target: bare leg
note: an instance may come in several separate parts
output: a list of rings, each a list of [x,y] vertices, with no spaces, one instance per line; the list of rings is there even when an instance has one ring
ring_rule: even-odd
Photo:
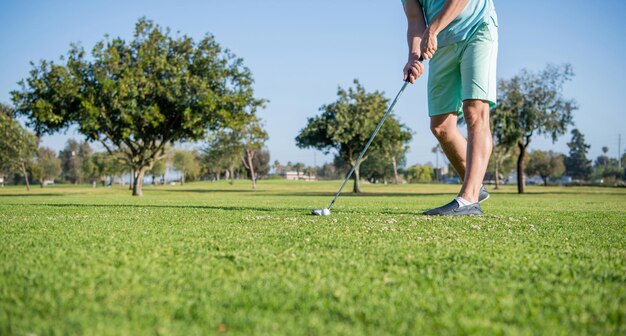
[[[457,122],[458,118],[456,113],[450,113],[448,114],[440,115],[431,117],[431,130],[432,132],[438,140],[446,156],[460,177],[464,180],[466,168],[467,141],[460,132],[457,126]]]
[[[490,131],[489,118],[489,104],[481,100],[465,100],[463,103],[463,111],[468,130],[467,149],[467,167],[463,185],[459,194],[462,198],[473,203],[478,202],[479,194],[492,150],[492,136]]]

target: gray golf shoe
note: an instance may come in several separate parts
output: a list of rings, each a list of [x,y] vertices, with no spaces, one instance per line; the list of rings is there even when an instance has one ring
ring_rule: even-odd
[[[484,186],[481,186],[481,188],[479,194],[478,202],[481,203],[489,198],[490,196],[489,192],[488,192]]]
[[[453,216],[476,215],[482,215],[483,213],[479,203],[474,203],[466,206],[460,207],[458,202],[454,199],[453,201],[443,206],[429,210],[424,212],[424,215],[439,216]]]

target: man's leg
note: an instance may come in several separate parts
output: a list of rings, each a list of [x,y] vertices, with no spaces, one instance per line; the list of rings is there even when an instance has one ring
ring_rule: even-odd
[[[432,132],[439,142],[446,156],[460,177],[464,179],[466,168],[467,141],[465,138],[460,132],[457,126],[457,122],[458,118],[455,111],[454,113],[432,116],[430,127]]]
[[[464,175],[464,183],[458,196],[472,203],[478,202],[479,194],[492,150],[492,136],[490,131],[489,118],[489,104],[485,101],[474,99],[470,99],[463,102],[463,111],[468,130],[467,149],[467,163]]]

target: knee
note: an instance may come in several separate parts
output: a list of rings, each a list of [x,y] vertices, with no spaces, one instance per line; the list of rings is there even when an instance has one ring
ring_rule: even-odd
[[[463,104],[463,112],[465,121],[469,129],[474,127],[489,128],[489,107],[488,103],[480,100],[466,100]]]
[[[434,124],[436,125],[431,124],[431,128],[430,126],[431,131],[436,138],[440,141],[442,141],[446,140],[449,136],[451,132],[451,126],[447,124]],[[452,126],[456,128],[456,125]]]

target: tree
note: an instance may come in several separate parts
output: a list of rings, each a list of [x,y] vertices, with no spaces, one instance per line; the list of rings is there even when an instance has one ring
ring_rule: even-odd
[[[388,118],[385,122],[386,127],[382,128],[378,136],[380,139],[381,144],[379,148],[379,152],[382,157],[391,162],[394,178],[394,183],[399,184],[399,180],[398,170],[399,162],[403,162],[406,160],[405,156],[409,149],[408,143],[412,140],[412,132],[406,125],[402,124],[395,118]]]
[[[304,167],[305,167],[304,163],[298,162],[296,162],[293,166],[293,167],[296,171],[297,175],[296,175],[298,180],[300,177],[300,172],[303,171]]]
[[[373,151],[369,153],[367,161],[363,162],[360,166],[360,174],[361,178],[369,181],[372,183],[376,183],[380,181],[386,182],[394,177],[394,170],[393,165],[391,161],[388,156],[378,151]]]
[[[413,166],[408,168],[406,172],[406,178],[409,183],[430,182],[432,181],[432,177],[434,173],[434,171],[432,167],[424,165],[419,166]]]
[[[499,138],[504,146],[517,146],[519,150],[517,162],[518,188],[518,193],[524,193],[524,162],[526,150],[534,136],[539,135],[550,136],[553,142],[566,132],[567,127],[572,124],[572,112],[577,109],[576,101],[562,97],[563,84],[574,76],[570,65],[559,66],[549,65],[542,72],[534,73],[524,70],[518,75],[508,80],[500,80],[499,85],[498,104],[493,112],[494,124],[499,126]]]
[[[94,189],[97,185],[97,182],[100,177],[100,173],[99,168],[96,164],[93,155],[91,155],[84,160],[83,160],[81,169],[83,178],[89,179]]]
[[[63,174],[63,178],[70,183],[79,184],[81,183],[85,173],[85,168],[90,169],[88,162],[93,151],[88,143],[84,141],[80,142],[74,139],[69,139],[66,144],[63,150],[60,151],[59,155],[61,162]]]
[[[239,168],[243,154],[243,149],[239,142],[238,134],[231,130],[219,130],[209,134],[207,147],[202,150],[203,154],[201,159],[202,164],[209,173],[214,173],[218,179],[222,171],[227,172],[226,177],[231,179],[231,185],[234,179],[234,173]]]
[[[270,153],[268,149],[263,148],[257,152],[253,160],[254,170],[257,178],[259,177],[268,176],[270,169]]]
[[[544,186],[548,186],[548,178],[561,176],[565,172],[564,155],[562,154],[551,151],[543,152],[545,151],[535,150],[530,153],[530,160],[526,168],[526,173],[530,175],[539,175],[544,182]]]
[[[341,178],[337,168],[333,163],[324,163],[317,171],[317,177],[329,180],[332,179],[337,179]]]
[[[492,154],[490,160],[491,167],[488,167],[488,171],[494,171],[493,176],[495,183],[495,189],[499,189],[499,182],[505,160],[509,159],[513,153],[516,146],[517,140],[512,137],[511,138],[507,138],[510,134],[514,134],[516,125],[514,122],[504,117],[511,117],[506,114],[502,114],[495,116],[496,109],[491,109],[490,127],[492,132],[493,144]],[[508,172],[510,170],[504,169]]]
[[[150,171],[152,175],[152,184],[155,185],[156,183],[156,177],[160,177],[164,184],[165,182],[165,174],[167,170],[167,161],[169,161],[165,158],[162,158],[154,163]]]
[[[21,82],[21,89],[11,93],[19,113],[28,117],[37,134],[54,133],[76,123],[79,132],[85,135],[89,141],[99,141],[109,152],[118,151],[134,172],[133,195],[141,197],[143,176],[164,154],[165,145],[177,142],[199,140],[205,136],[207,130],[238,125],[263,105],[263,100],[254,98],[251,72],[229,50],[223,50],[210,34],[197,42],[187,36],[172,37],[169,31],[142,17],[137,23],[133,39],[128,42],[121,38],[107,39],[96,43],[89,58],[81,47],[72,44],[64,65],[43,61],[33,67],[29,78]]]
[[[284,168],[284,166],[277,160],[275,160],[272,166],[276,174],[280,173]]]
[[[316,175],[317,168],[313,166],[306,166],[304,169],[304,174],[309,177],[308,178],[310,181],[312,177],[315,173]]]
[[[590,147],[591,146],[585,143],[584,136],[578,129],[571,130],[572,140],[566,144],[569,148],[569,154],[565,159],[566,173],[574,179],[585,180],[589,178],[592,172],[591,161],[587,159],[587,152]]]
[[[606,169],[609,164],[610,160],[610,159],[608,156],[604,155],[599,155],[596,159],[594,166],[599,169]]]
[[[7,105],[0,103],[0,168],[3,171],[20,171],[25,180],[27,190],[30,190],[28,178],[27,166],[37,151],[38,143],[38,138],[22,127],[17,120],[13,118],[13,109]]]
[[[191,151],[183,150],[175,150],[173,157],[173,167],[181,173],[181,185],[184,185],[186,178],[194,178],[198,175],[200,168],[198,163],[196,159],[196,153]]]
[[[235,132],[243,149],[243,155],[242,162],[252,182],[252,188],[255,189],[256,185],[257,176],[255,172],[255,165],[253,161],[257,160],[256,156],[263,147],[268,138],[268,134],[262,127],[260,120],[256,117],[252,117],[241,127],[234,129]]]
[[[94,180],[91,182],[97,182],[99,179],[103,186],[104,186],[108,178],[116,174],[116,167],[119,161],[119,157],[116,153],[112,154],[105,152],[96,152],[91,156],[91,160],[95,167],[93,176]]]
[[[438,182],[442,179],[441,168],[440,164],[439,157],[441,154],[445,158],[444,153],[442,148],[440,144],[438,142],[431,150],[432,153],[436,154],[436,163],[435,178]]]
[[[517,167],[518,148],[514,147],[508,148],[504,146],[494,146],[487,169],[486,178],[493,178],[495,182],[494,189],[499,188],[500,182],[506,175]],[[528,156],[525,156],[525,165],[528,161]]]
[[[42,189],[47,181],[53,180],[60,175],[61,171],[61,163],[55,151],[46,147],[42,147],[37,150],[36,160],[31,167],[31,171],[33,179],[38,180]]]
[[[360,174],[359,166],[355,166],[357,158],[385,112],[389,102],[380,91],[369,92],[355,79],[355,86],[348,89],[338,88],[336,102],[320,106],[321,115],[308,119],[307,125],[300,132],[296,138],[296,143],[299,148],[315,148],[321,150],[326,154],[335,151],[339,157],[354,168],[353,180],[354,178],[353,192],[357,193],[361,191],[359,185]],[[385,137],[381,136],[375,138],[371,145],[369,153],[375,152],[385,147]],[[388,129],[396,122],[391,115],[380,130],[383,134],[392,134],[393,130]],[[368,153],[362,157],[361,163],[367,161]]]

